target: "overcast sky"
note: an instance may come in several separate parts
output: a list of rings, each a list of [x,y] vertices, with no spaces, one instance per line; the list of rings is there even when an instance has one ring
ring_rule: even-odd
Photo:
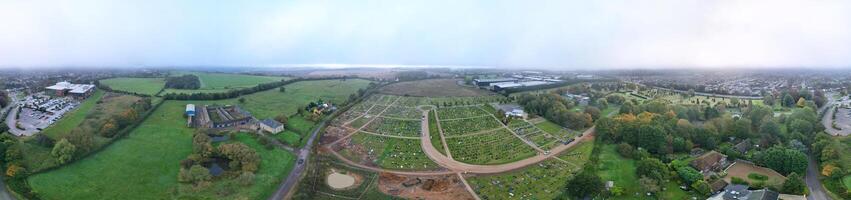
[[[13,67],[42,66],[191,66],[206,65],[285,66],[289,64],[376,64],[550,67],[577,69],[688,67],[769,67],[811,66],[851,68],[851,1],[845,0],[714,0],[498,1],[429,0],[379,1],[356,0],[326,1],[263,1],[89,0],[0,0],[0,66]]]

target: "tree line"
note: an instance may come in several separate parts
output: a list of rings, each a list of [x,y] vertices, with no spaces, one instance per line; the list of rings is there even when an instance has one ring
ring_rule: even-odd
[[[166,80],[165,87],[167,88],[182,89],[198,89],[201,87],[201,83],[199,78],[195,75],[187,74],[188,75],[184,75],[175,77],[167,77]]]

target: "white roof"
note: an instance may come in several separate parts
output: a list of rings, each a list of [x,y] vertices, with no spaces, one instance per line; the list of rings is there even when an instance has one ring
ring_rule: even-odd
[[[46,87],[46,89],[55,90],[71,90],[68,92],[73,93],[85,93],[89,91],[96,86],[89,84],[73,84],[69,82],[65,81],[61,81],[63,82],[59,82],[52,86]]]

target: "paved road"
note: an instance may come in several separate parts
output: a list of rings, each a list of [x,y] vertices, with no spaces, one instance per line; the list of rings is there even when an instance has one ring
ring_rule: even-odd
[[[809,189],[810,193],[807,197],[808,200],[825,200],[829,199],[823,186],[819,179],[820,174],[818,168],[818,164],[811,152],[808,155],[808,164],[807,171],[805,175],[805,182]],[[832,106],[835,101],[832,97],[833,95],[827,93],[828,101],[823,107],[818,110],[819,114],[826,112],[823,116],[822,120],[825,125],[826,130],[833,129],[829,121],[831,121],[831,115],[833,111]]]
[[[805,178],[805,182],[809,189],[810,193],[807,197],[808,200],[825,200],[829,199],[823,186],[819,179],[819,175],[818,164],[814,158],[811,153],[808,156],[808,160],[809,164],[807,168],[807,172]]]
[[[288,196],[298,182],[301,176],[305,170],[306,164],[310,154],[314,140],[317,136],[322,127],[324,127],[327,121],[328,120],[323,120],[318,126],[311,134],[305,146],[297,151],[298,156],[297,157],[296,164],[295,168],[291,171],[287,177],[281,184],[277,190],[274,195],[269,198],[271,200],[278,200],[283,199]],[[304,160],[304,163],[300,164],[297,162],[300,160]]]

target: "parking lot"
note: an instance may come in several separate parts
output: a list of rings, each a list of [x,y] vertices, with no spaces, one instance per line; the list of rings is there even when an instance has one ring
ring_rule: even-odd
[[[7,121],[7,125],[12,129],[18,129],[18,131],[11,131],[19,136],[26,135],[31,135],[41,131],[62,118],[66,112],[72,110],[78,106],[79,102],[70,98],[53,98],[41,95],[31,95],[33,96],[28,96],[22,101],[16,102],[20,108],[20,114],[15,114],[15,112],[10,112]],[[15,115],[19,116],[16,121],[14,119]]]

